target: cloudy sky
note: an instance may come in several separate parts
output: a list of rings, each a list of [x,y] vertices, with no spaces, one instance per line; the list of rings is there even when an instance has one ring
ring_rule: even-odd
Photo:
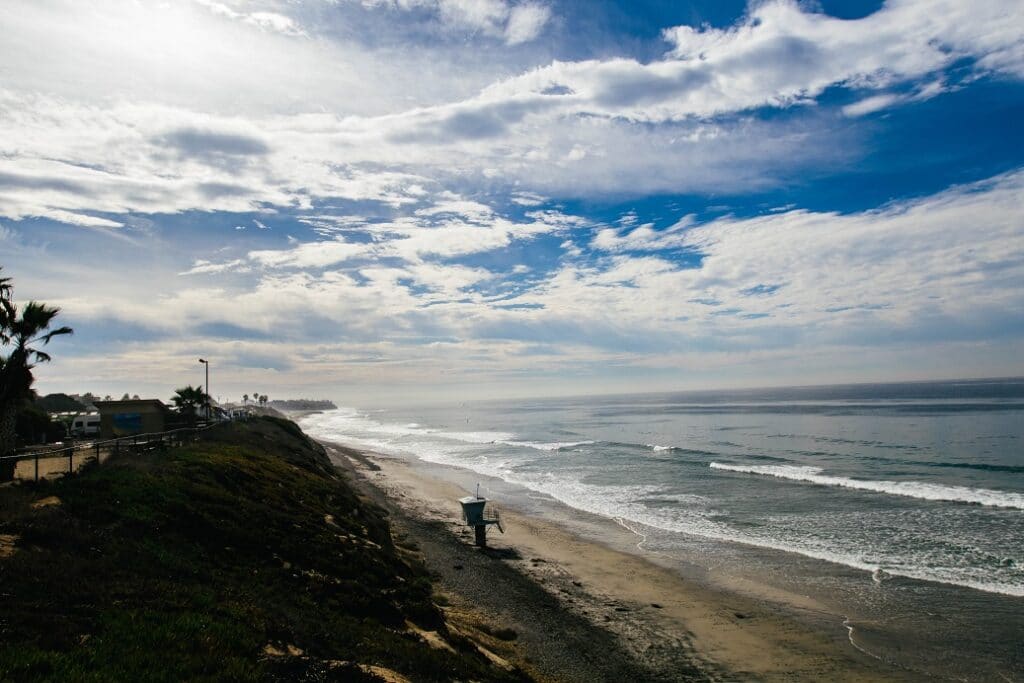
[[[40,390],[168,396],[175,386],[203,381],[199,356],[212,360],[213,395],[317,396],[359,405],[392,401],[1011,375],[1024,374],[1024,8],[1020,0],[770,0],[752,3],[730,0],[1,0],[0,22],[0,264],[15,281],[16,297],[58,304],[77,335],[54,343],[55,361],[39,372]]]

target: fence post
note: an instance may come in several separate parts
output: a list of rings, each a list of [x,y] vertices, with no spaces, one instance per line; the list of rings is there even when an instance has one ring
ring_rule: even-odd
[[[35,455],[34,462],[35,467],[34,468],[34,481],[38,484],[39,478],[39,456],[38,451]]]
[[[68,466],[69,468],[68,473],[69,475],[73,473],[73,456],[74,450],[73,446],[68,448],[68,457],[69,461]]]

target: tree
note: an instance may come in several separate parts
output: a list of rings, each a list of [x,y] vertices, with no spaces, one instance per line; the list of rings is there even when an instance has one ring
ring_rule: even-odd
[[[269,398],[265,395],[261,395],[259,398],[259,402],[261,406],[265,406]]]
[[[63,439],[66,435],[66,428],[61,422],[52,420],[48,413],[34,405],[25,403],[17,413],[16,422],[16,431],[19,441],[26,444],[46,443]]]
[[[247,404],[249,400],[249,395],[247,394],[243,394],[243,405],[247,405]]]
[[[12,300],[12,288],[9,278],[0,278],[0,351],[10,350],[6,355],[0,354],[0,455],[11,455],[15,449],[17,415],[21,407],[34,397],[33,385],[35,379],[32,371],[37,365],[51,360],[50,355],[40,349],[55,337],[72,334],[73,330],[67,326],[50,329],[61,309],[31,300],[20,309]],[[12,478],[14,461],[8,460],[0,468],[0,479]]]
[[[123,401],[126,401],[131,400],[129,394],[127,392],[122,396],[121,400]]]
[[[60,413],[58,412],[70,413],[85,412],[87,409],[85,405],[66,394],[62,393],[53,393],[37,399],[34,404],[42,410],[49,413]]]
[[[194,424],[198,415],[198,410],[201,406],[205,406],[207,398],[203,390],[202,386],[194,387],[188,385],[184,387],[177,389],[174,396],[172,397],[172,401],[179,413],[185,417],[189,424]]]

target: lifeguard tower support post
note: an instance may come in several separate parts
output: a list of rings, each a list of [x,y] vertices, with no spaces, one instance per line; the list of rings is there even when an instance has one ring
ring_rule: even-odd
[[[479,496],[479,484],[476,496],[469,496],[458,499],[462,507],[463,518],[467,525],[474,527],[475,537],[475,544],[480,547],[486,547],[486,530],[488,525],[493,524],[497,526],[500,532],[504,533],[498,512],[492,508],[487,507],[488,500]]]

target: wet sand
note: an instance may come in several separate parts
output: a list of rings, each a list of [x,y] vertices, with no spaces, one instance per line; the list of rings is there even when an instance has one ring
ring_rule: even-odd
[[[888,681],[923,680],[920,676],[877,660],[854,647],[838,619],[810,598],[760,586],[723,590],[618,548],[637,539],[624,529],[606,545],[587,540],[551,520],[509,509],[501,510],[507,533],[489,532],[486,552],[473,547],[471,531],[461,524],[458,498],[467,494],[466,489],[428,469],[397,458],[326,443],[334,461],[351,473],[367,494],[391,512],[396,528],[413,539],[451,604],[451,610],[491,622],[490,628],[512,628],[517,636],[503,655],[516,660],[540,678],[550,680],[635,680]]]

